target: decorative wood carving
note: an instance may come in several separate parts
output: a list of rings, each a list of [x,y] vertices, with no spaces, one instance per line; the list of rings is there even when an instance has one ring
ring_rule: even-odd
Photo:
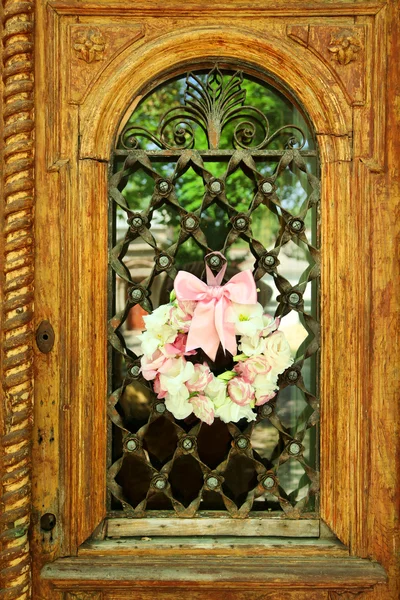
[[[126,24],[109,23],[101,24],[95,22],[94,24],[80,25],[74,24],[69,27],[70,42],[69,71],[70,102],[79,104],[84,101],[86,96],[94,82],[98,79],[107,64],[127,47],[135,43],[144,36],[144,30],[142,26],[134,23]]]
[[[2,416],[0,423],[1,482],[0,495],[0,540],[2,544],[0,559],[0,597],[9,600],[24,600],[30,598],[31,572],[28,532],[31,514],[31,434],[33,391],[32,349],[33,343],[33,207],[34,203],[33,148],[33,95],[34,91],[33,60],[33,22],[34,0],[15,1],[3,0],[3,46],[2,61],[4,85],[3,89],[4,109],[3,151],[4,169],[2,174],[4,227],[1,233],[1,244],[4,254],[2,278],[3,295],[1,337],[1,353],[2,363],[1,374],[3,391],[0,412]]]
[[[341,65],[346,65],[353,61],[355,61],[362,46],[358,37],[357,32],[355,35],[352,31],[346,30],[342,30],[336,35],[332,34],[330,44],[327,49],[332,53],[334,59]]]
[[[95,61],[100,61],[104,59],[104,52],[106,45],[105,39],[99,31],[98,29],[88,29],[80,34],[78,33],[75,38],[73,45],[73,48],[79,60],[83,60],[87,63],[91,63]]]
[[[366,65],[364,48],[365,44],[365,25],[356,25],[348,28],[326,25],[292,25],[287,28],[288,36],[298,43],[308,48],[327,64],[334,74],[347,96],[350,104],[361,104],[365,103],[366,87]]]

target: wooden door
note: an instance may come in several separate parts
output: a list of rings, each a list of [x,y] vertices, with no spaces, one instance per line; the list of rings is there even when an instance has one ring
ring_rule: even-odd
[[[399,597],[398,530],[398,350],[397,294],[399,285],[396,245],[398,232],[397,105],[398,6],[394,0],[259,2],[142,2],[54,0],[4,1],[3,52],[3,162],[2,245],[4,249],[2,353],[2,432],[1,599],[111,600],[163,598],[324,599],[358,596],[365,599],[395,600]],[[320,153],[322,196],[321,535],[307,540],[253,536],[249,542],[239,537],[228,544],[217,537],[212,544],[202,538],[182,543],[172,535],[167,541],[105,539],[107,416],[107,190],[112,143],[122,119],[150,86],[195,66],[220,60],[264,72],[281,81],[303,105],[314,127]]]

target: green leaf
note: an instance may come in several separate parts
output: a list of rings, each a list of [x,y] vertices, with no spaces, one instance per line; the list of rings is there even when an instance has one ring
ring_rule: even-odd
[[[229,381],[238,375],[237,374],[237,373],[233,371],[225,371],[225,372],[217,376],[218,379],[228,382]]]

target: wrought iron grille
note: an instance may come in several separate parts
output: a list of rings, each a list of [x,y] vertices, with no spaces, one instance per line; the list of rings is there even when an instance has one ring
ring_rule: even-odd
[[[109,415],[113,430],[108,478],[112,510],[123,510],[127,516],[140,517],[167,509],[185,517],[217,510],[225,510],[233,517],[269,515],[298,518],[318,513],[318,431],[319,403],[317,397],[318,351],[319,347],[318,286],[320,263],[318,244],[319,181],[317,177],[317,153],[303,117],[284,96],[266,84],[242,73],[213,68],[210,72],[191,72],[160,87],[141,102],[118,137],[109,187],[111,232],[110,267],[110,380]],[[177,271],[183,269],[202,276],[204,256],[219,249],[228,259],[227,279],[242,268],[252,268],[259,288],[259,301],[280,318],[293,347],[294,364],[281,375],[279,395],[257,409],[257,421],[225,424],[217,419],[210,427],[192,416],[177,422],[140,375],[140,359],[135,335],[141,331],[141,316],[167,301]],[[221,260],[216,254],[210,258],[210,267],[218,272]],[[223,364],[223,353],[218,354],[215,364],[225,369],[231,357]],[[281,121],[294,113],[298,122],[289,125]],[[159,120],[159,103],[171,106]]]

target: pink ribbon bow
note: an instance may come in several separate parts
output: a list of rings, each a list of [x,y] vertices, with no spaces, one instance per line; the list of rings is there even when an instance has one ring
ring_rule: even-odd
[[[243,271],[235,275],[224,285],[220,286],[227,267],[226,262],[218,274],[214,276],[206,262],[207,284],[203,282],[194,275],[184,271],[178,272],[174,284],[176,296],[179,301],[197,301],[188,335],[186,351],[201,348],[214,362],[220,342],[224,351],[228,350],[234,356],[237,351],[237,347],[234,329],[234,324],[227,319],[229,313],[228,309],[232,302],[243,304],[255,304],[257,300],[257,290],[251,270]],[[221,253],[213,252],[224,258]]]

